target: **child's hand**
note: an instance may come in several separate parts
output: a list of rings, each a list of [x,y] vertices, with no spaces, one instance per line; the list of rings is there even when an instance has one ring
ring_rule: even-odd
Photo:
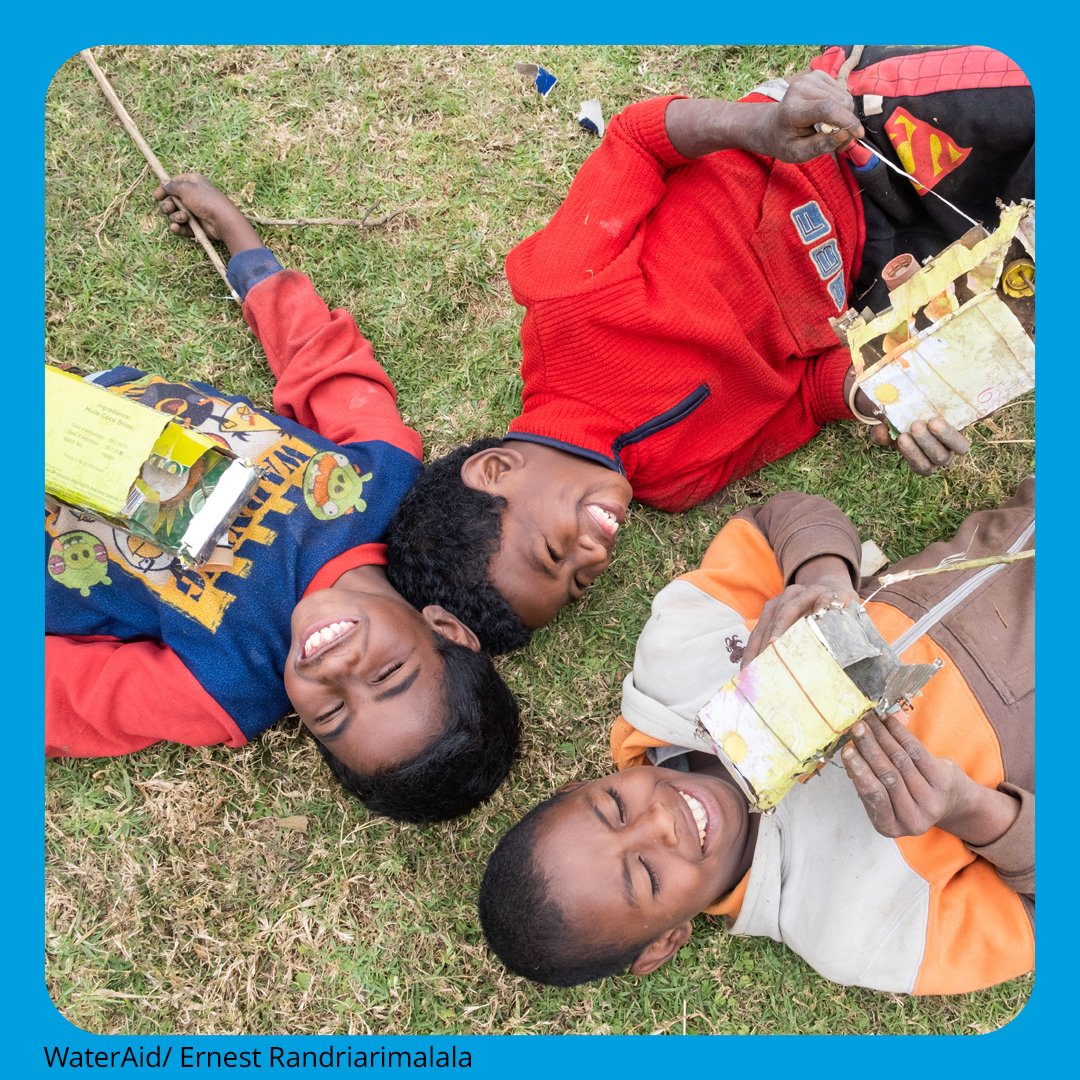
[[[883,410],[862,391],[854,387],[855,373],[853,368],[847,372],[844,385],[844,393],[856,418],[868,424],[871,440],[878,446],[894,448],[899,452],[913,472],[922,475],[930,475],[951,463],[955,457],[969,453],[970,441],[941,416],[934,416],[928,422],[914,421],[907,432],[894,439]],[[881,418],[879,423],[873,423],[874,417]]]
[[[955,457],[966,454],[971,449],[968,439],[938,415],[928,422],[914,421],[909,431],[893,440],[887,424],[881,423],[870,430],[871,440],[877,445],[894,447],[906,461],[910,469],[917,474],[927,476],[949,465]]]
[[[822,556],[800,568],[792,584],[766,603],[755,627],[748,639],[741,661],[741,666],[745,666],[800,619],[826,607],[841,608],[858,599],[846,563],[838,557]]]
[[[842,750],[841,758],[875,830],[890,838],[920,835],[935,827],[956,836],[969,845],[982,846],[996,841],[1013,825],[1020,811],[1020,801],[1008,793],[976,783],[954,760],[933,755],[894,713],[882,721],[871,713],[852,728],[852,741]]]
[[[239,210],[222,192],[199,174],[191,173],[175,177],[155,190],[154,195],[161,211],[170,221],[170,231],[178,235],[191,236],[190,217],[195,217],[211,239],[222,240],[218,219],[223,213],[239,214]]]
[[[893,837],[922,835],[935,825],[949,831],[949,820],[962,804],[964,796],[973,783],[953,760],[933,756],[894,714],[882,721],[871,714],[852,727],[852,740],[842,751],[841,758],[874,828],[884,836]]]
[[[154,197],[161,211],[170,221],[170,231],[177,235],[192,236],[191,219],[196,219],[210,239],[224,241],[232,255],[242,250],[261,247],[261,241],[244,215],[227,196],[198,173],[190,173],[175,177],[155,190]]]
[[[852,138],[863,137],[864,130],[854,110],[854,102],[845,85],[820,70],[789,76],[789,89],[778,104],[760,107],[759,145],[750,148],[782,161],[795,163],[807,161],[821,154],[845,150]]]

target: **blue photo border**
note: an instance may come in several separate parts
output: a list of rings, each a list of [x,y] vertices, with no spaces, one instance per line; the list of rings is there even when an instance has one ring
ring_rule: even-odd
[[[1065,859],[1054,844],[1064,842],[1076,741],[1069,733],[1066,649],[1075,635],[1061,598],[1072,570],[1066,546],[1069,379],[1058,369],[1073,362],[1055,351],[1066,344],[1070,258],[1069,189],[1075,185],[1073,138],[1066,116],[1074,84],[1045,6],[1021,10],[997,1],[950,9],[898,5],[849,9],[830,18],[820,9],[783,0],[764,6],[641,9],[624,3],[588,5],[576,10],[412,4],[407,10],[300,8],[273,1],[202,12],[121,1],[107,11],[59,0],[15,23],[6,49],[10,161],[5,171],[9,308],[15,336],[7,357],[8,387],[30,404],[26,420],[14,422],[11,462],[40,459],[44,251],[44,97],[54,71],[80,49],[101,44],[320,43],[506,44],[528,42],[792,43],[859,35],[872,41],[970,40],[1003,50],[1023,68],[1035,89],[1039,150],[1041,364],[1037,427],[1042,453],[1039,510],[1043,523],[1037,579],[1039,726],[1037,750],[1042,797],[1037,839],[1041,891],[1036,988],[1022,1015],[998,1032],[983,1036],[814,1036],[784,1037],[513,1036],[344,1038],[294,1037],[129,1037],[88,1035],[59,1016],[46,992],[43,979],[42,860],[41,683],[27,673],[41,670],[39,585],[9,560],[6,667],[14,762],[9,774],[8,848],[14,856],[4,906],[11,967],[0,1047],[16,1077],[36,1077],[67,1070],[46,1063],[43,1047],[55,1044],[94,1050],[175,1046],[170,1065],[153,1073],[183,1076],[178,1047],[241,1051],[276,1045],[296,1050],[457,1048],[473,1058],[466,1075],[479,1077],[572,1075],[593,1068],[624,1071],[646,1068],[775,1069],[900,1068],[915,1062],[1004,1070],[1041,1061],[1040,1051],[1066,1042],[1070,960],[1062,916]],[[7,518],[17,535],[16,551],[38,553],[40,486],[20,478],[7,486],[7,500],[18,499],[18,513]],[[20,656],[20,643],[35,641],[32,663]],[[23,372],[30,373],[30,393],[22,394]]]

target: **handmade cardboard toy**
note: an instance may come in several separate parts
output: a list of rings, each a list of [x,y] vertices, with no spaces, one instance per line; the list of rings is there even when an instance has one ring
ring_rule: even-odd
[[[1003,208],[998,227],[991,233],[977,226],[921,267],[910,255],[900,255],[886,266],[882,274],[890,284],[890,306],[880,313],[847,311],[841,318],[830,320],[841,341],[848,345],[856,375],[855,386],[882,410],[894,434],[908,431],[912,422],[940,415],[959,431],[1034,387],[1034,202],[1026,200]],[[881,418],[863,417],[869,424]]]
[[[844,741],[851,726],[871,709],[880,716],[910,706],[910,701],[943,664],[939,659],[931,664],[904,665],[857,602],[842,608],[825,608],[799,620],[725,684],[699,709],[696,719],[720,759],[746,795],[752,807],[763,812],[774,807],[796,782],[812,777]]]
[[[70,373],[46,364],[45,493],[83,515],[99,519],[178,557],[186,565],[221,569],[230,562],[226,542],[228,527],[258,485],[259,468],[233,454],[227,447],[148,406],[108,392]]]

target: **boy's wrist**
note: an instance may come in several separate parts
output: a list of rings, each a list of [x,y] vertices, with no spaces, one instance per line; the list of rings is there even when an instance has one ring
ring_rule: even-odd
[[[269,277],[281,271],[283,268],[271,251],[262,245],[256,248],[249,248],[238,252],[230,258],[227,270],[229,283],[243,301],[254,286]]]
[[[264,246],[254,228],[243,214],[236,208],[235,215],[231,214],[223,221],[218,222],[218,231],[222,241],[227,247],[231,256],[237,255],[244,251],[258,249]]]
[[[676,151],[686,158],[697,158],[722,150],[736,148],[758,152],[758,146],[761,142],[761,122],[767,118],[747,104],[714,99],[676,98],[669,103],[665,114],[668,137]]]
[[[955,807],[946,818],[938,823],[939,827],[957,837],[967,844],[978,847],[990,844],[1001,838],[1016,820],[1020,810],[1020,802],[1007,793],[980,784],[965,774],[956,767],[962,777]]]
[[[791,579],[794,584],[807,585],[815,585],[825,583],[835,583],[849,589],[852,587],[850,564],[843,557],[833,554],[821,554],[807,560],[798,567]]]
[[[724,107],[717,113],[717,149],[737,149],[757,154],[768,155],[770,146],[770,125],[775,112],[772,103],[725,102],[719,103]]]
[[[844,384],[844,393],[848,408],[853,417],[868,426],[875,426],[886,421],[883,415],[873,416],[876,407],[856,383],[856,374],[852,366],[846,374]]]

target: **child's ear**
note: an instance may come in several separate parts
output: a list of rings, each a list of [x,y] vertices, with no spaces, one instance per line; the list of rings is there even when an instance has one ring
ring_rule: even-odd
[[[644,948],[630,968],[631,973],[638,975],[647,975],[658,969],[673,956],[690,938],[692,931],[692,923],[688,921],[667,931]]]
[[[476,635],[469,627],[439,605],[427,605],[421,612],[422,616],[432,630],[446,638],[473,651],[481,651],[481,645]]]
[[[515,449],[504,446],[496,446],[477,452],[466,459],[461,468],[461,479],[466,486],[478,490],[494,493],[503,479],[509,474],[524,466],[524,459],[521,453]]]

